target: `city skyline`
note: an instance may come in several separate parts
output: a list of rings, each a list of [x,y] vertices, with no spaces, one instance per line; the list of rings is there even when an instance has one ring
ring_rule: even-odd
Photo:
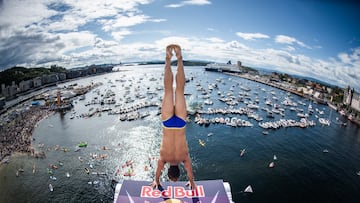
[[[360,3],[348,0],[344,1],[328,0],[285,1],[279,0],[269,1],[231,0],[227,1],[213,0],[187,0],[183,1],[163,0],[125,0],[87,1],[65,0],[60,1],[30,0],[0,0],[0,69],[2,70],[18,65],[28,67],[58,65],[70,68],[95,64],[163,60],[166,45],[173,43],[181,45],[185,60],[201,60],[219,62],[240,61],[247,66],[263,68],[291,74],[315,78],[331,84],[343,87],[349,85],[360,91],[360,22]]]

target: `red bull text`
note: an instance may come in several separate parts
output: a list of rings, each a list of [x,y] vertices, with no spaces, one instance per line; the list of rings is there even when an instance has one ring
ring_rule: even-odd
[[[177,186],[167,186],[167,188],[161,191],[156,189],[154,189],[150,186],[143,186],[142,185],[140,197],[153,198],[176,198],[174,199],[188,198],[201,197],[205,197],[205,194],[204,189],[202,185],[198,185],[195,190],[187,190],[183,187]]]

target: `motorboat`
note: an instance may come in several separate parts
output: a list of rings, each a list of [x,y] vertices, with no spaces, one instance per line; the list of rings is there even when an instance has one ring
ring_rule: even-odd
[[[241,157],[244,156],[246,149],[245,148],[241,150],[240,155]]]

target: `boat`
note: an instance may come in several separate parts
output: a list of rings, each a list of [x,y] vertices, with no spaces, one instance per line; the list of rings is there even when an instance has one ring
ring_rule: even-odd
[[[273,168],[274,166],[274,162],[270,162],[269,167],[269,168]]]
[[[360,176],[360,172],[359,170],[356,174],[359,176]]]
[[[90,170],[89,169],[85,167],[84,170],[88,175],[90,172]]]
[[[50,185],[48,186],[50,191],[53,192],[54,189],[53,188],[52,184],[48,184]]]
[[[262,131],[262,134],[267,135],[269,134],[269,131]]]
[[[277,156],[275,154],[273,157],[273,160],[277,160]]]
[[[245,148],[241,150],[240,155],[241,157],[244,156],[246,149]]]
[[[66,177],[69,178],[70,176],[69,172],[66,172]]]
[[[203,140],[199,139],[199,144],[204,147],[205,147],[205,142]]]
[[[125,164],[127,165],[125,166],[130,166],[135,162],[132,160],[127,160]]]
[[[34,162],[32,172],[34,175],[36,171],[36,167]]]
[[[321,124],[324,125],[330,126],[330,120],[324,118],[320,118],[318,119]]]
[[[124,173],[124,176],[126,176],[130,177],[135,176],[135,172],[131,169],[128,170],[128,171]]]
[[[323,152],[324,153],[328,153],[329,152],[328,149],[324,149]]]
[[[245,188],[244,192],[249,193],[253,193],[253,189],[252,189],[251,185],[249,185]]]
[[[78,145],[78,147],[87,147],[87,142],[80,142]]]

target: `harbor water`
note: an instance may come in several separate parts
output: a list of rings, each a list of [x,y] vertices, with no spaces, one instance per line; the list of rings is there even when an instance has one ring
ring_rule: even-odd
[[[185,67],[186,76],[189,80],[185,89],[188,110],[193,112],[202,105],[202,110],[215,109],[232,109],[247,108],[248,104],[258,99],[258,108],[252,108],[253,113],[263,117],[262,122],[249,117],[248,114],[226,113],[201,114],[201,117],[209,120],[222,117],[242,119],[250,122],[253,126],[233,127],[225,124],[213,123],[200,125],[195,122],[195,115],[190,115],[186,131],[195,180],[204,180],[221,179],[231,184],[233,202],[358,202],[360,198],[360,157],[360,128],[347,120],[331,108],[265,85],[221,73],[203,71],[205,67]],[[96,113],[90,117],[84,116],[98,109],[111,108],[113,111],[132,107],[145,101],[160,105],[163,89],[163,65],[120,67],[121,71],[77,80],[59,86],[67,86],[75,83],[79,86],[99,82],[104,84],[88,92],[83,99],[74,99],[74,109],[65,113],[57,113],[41,121],[33,132],[33,145],[37,151],[44,151],[47,157],[39,160],[24,154],[13,154],[9,163],[0,165],[0,202],[112,202],[114,193],[113,182],[127,179],[153,181],[161,138],[161,123],[158,107],[154,105],[137,109],[146,117],[129,121],[122,121],[119,114],[112,114],[106,111]],[[316,126],[298,127],[280,127],[276,129],[263,129],[258,123],[278,121],[282,119],[300,121],[299,112],[306,114],[310,105],[314,111],[306,118],[314,122]],[[109,91],[114,93],[115,104],[90,104],[92,100],[100,99]],[[270,118],[264,108],[272,108],[265,101],[269,100],[283,109],[283,115],[275,113]],[[222,94],[228,97],[243,98],[238,103],[231,106],[219,100]],[[297,103],[295,110],[281,104],[286,98]],[[331,125],[323,125],[317,121],[319,117],[331,120]],[[255,192],[251,194],[242,192],[249,184]],[[186,180],[186,174],[182,166],[181,180]],[[87,147],[78,148],[79,142],[87,142]],[[213,105],[203,104],[206,99],[211,100]],[[128,172],[135,173],[130,177],[123,175]],[[165,172],[160,181],[167,181]],[[126,162],[132,160],[133,164],[127,167]],[[241,149],[246,149],[244,155],[240,156]],[[274,168],[269,168],[270,162],[274,162]],[[53,191],[49,191],[49,184],[53,185]],[[203,142],[205,146],[199,145],[199,140]],[[88,174],[84,168],[90,169]],[[213,86],[212,92],[208,86]]]

